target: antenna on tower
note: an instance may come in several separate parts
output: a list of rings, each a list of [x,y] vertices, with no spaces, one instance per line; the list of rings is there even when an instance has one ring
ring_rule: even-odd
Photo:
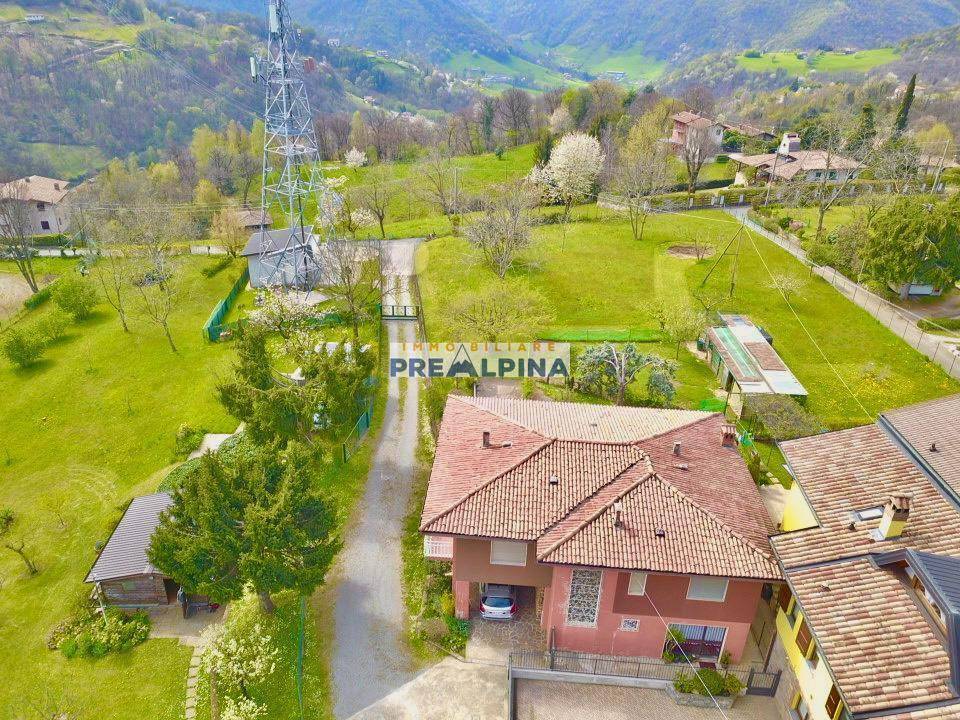
[[[319,242],[329,238],[332,231],[331,209],[338,201],[325,182],[320,169],[320,159],[309,101],[305,87],[299,45],[299,34],[294,28],[285,0],[267,0],[268,35],[265,53],[259,58],[250,57],[252,79],[265,84],[264,141],[262,169],[260,251],[261,279],[266,286],[282,286],[310,290],[319,280]],[[268,219],[277,208],[287,222],[283,229],[267,231]],[[304,211],[314,202],[317,209],[317,218],[312,227],[304,221]]]

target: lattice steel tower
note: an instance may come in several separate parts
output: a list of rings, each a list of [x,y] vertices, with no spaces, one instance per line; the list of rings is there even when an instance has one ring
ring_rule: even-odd
[[[262,172],[261,227],[265,228],[272,209],[279,206],[286,220],[286,228],[263,235],[259,256],[265,283],[272,286],[280,285],[308,289],[316,284],[320,270],[318,264],[318,240],[324,239],[332,224],[328,220],[330,200],[320,169],[320,161],[311,112],[303,77],[304,69],[299,50],[299,34],[293,25],[285,0],[268,0],[268,36],[265,55],[251,59],[251,75],[266,86],[264,119],[265,131]],[[314,228],[304,222],[305,209],[313,202],[319,210]]]

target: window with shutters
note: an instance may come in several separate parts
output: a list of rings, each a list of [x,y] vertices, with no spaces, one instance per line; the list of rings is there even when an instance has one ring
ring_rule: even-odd
[[[597,620],[602,572],[597,570],[574,569],[571,575],[566,624],[573,626],[595,627]]]
[[[787,585],[783,585],[780,589],[778,597],[778,605],[786,615],[790,609],[790,605],[792,598],[792,593]]]
[[[801,695],[797,693],[792,704],[791,711],[792,716],[798,720],[810,720],[810,711],[807,704]]]
[[[796,643],[802,654],[805,658],[809,656],[810,650],[813,645],[813,639],[812,634],[806,621],[802,619],[797,634],[796,639]]]
[[[520,542],[493,540],[491,544],[490,564],[502,565],[525,566],[527,558],[527,548],[526,543]]]
[[[841,704],[841,700],[839,692],[836,686],[832,686],[825,703],[825,707],[828,717],[832,719],[837,716],[837,712]]]

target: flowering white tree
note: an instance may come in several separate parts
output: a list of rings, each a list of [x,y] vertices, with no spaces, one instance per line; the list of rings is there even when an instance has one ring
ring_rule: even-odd
[[[564,222],[568,218],[573,205],[584,200],[592,193],[604,161],[604,155],[597,139],[584,133],[574,132],[563,136],[553,150],[546,167],[534,169],[530,177],[531,182],[541,189],[543,196],[564,206]]]
[[[349,216],[350,224],[355,230],[365,228],[377,226],[378,221],[375,215],[367,208],[361,207],[352,211]]]
[[[249,314],[248,320],[252,324],[263,328],[270,332],[276,332],[285,340],[289,340],[296,332],[305,328],[317,315],[313,307],[302,302],[294,295],[280,290],[266,289],[258,292],[258,299],[259,307]]]
[[[550,130],[555,135],[561,135],[571,132],[576,128],[569,110],[562,103],[550,116]]]
[[[352,147],[345,153],[345,163],[347,167],[354,169],[365,166],[368,162],[368,158],[365,152],[354,147]]]
[[[227,698],[224,703],[224,706],[220,714],[219,720],[258,720],[266,716],[266,708],[253,700],[248,698],[243,698],[237,699]]]
[[[201,668],[210,676],[215,676],[218,693],[222,691],[226,698],[249,698],[249,687],[263,681],[275,671],[279,652],[271,635],[265,631],[260,622],[247,627],[245,623],[232,624],[227,623],[211,626],[204,631],[203,638],[205,649],[201,658]]]

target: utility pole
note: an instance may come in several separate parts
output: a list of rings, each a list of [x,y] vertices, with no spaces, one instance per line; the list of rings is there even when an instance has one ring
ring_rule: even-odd
[[[262,169],[261,212],[262,241],[259,253],[265,284],[310,290],[319,280],[319,242],[332,238],[335,210],[341,198],[330,191],[320,171],[320,159],[312,115],[304,81],[304,71],[299,45],[299,32],[295,29],[285,0],[267,0],[268,35],[265,54],[258,58],[250,57],[252,79],[265,85],[264,142]],[[267,235],[266,228],[273,209],[278,209],[286,226]],[[313,227],[304,222],[305,207],[316,202],[317,216]]]

